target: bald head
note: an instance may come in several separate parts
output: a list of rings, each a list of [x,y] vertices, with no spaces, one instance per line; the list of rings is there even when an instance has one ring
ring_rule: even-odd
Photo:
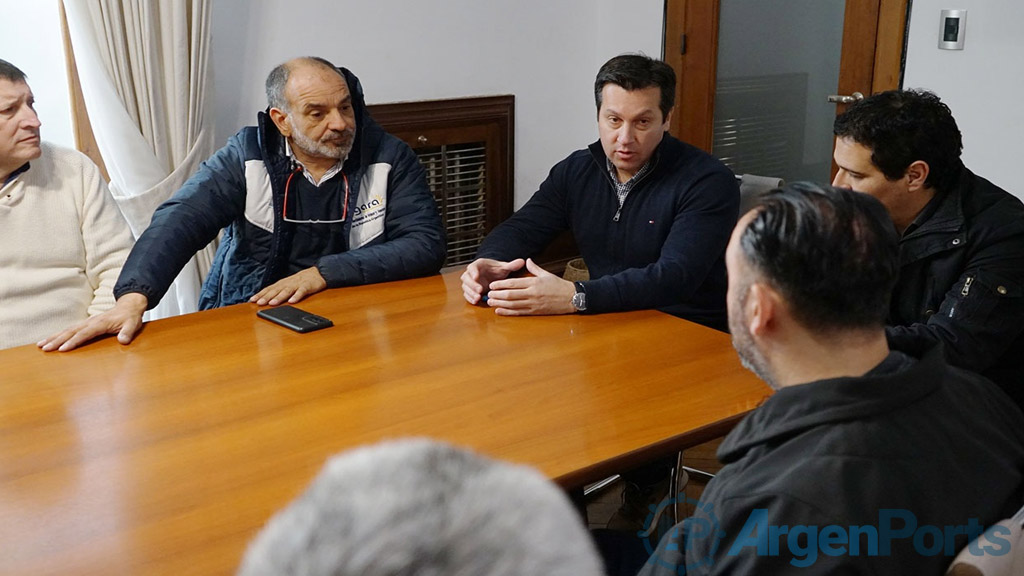
[[[285,94],[288,81],[294,71],[301,69],[313,69],[326,70],[338,75],[345,83],[345,78],[339,69],[327,60],[319,57],[307,56],[293,59],[276,66],[268,75],[265,86],[269,107],[290,111],[289,103]]]

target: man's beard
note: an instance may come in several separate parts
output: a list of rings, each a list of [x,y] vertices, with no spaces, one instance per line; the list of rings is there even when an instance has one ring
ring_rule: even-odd
[[[747,322],[743,311],[747,293],[745,291],[738,305],[730,307],[729,320],[729,327],[733,345],[744,367],[752,372],[775,390],[779,389],[771,372],[767,360],[757,346],[747,327]]]
[[[308,155],[326,158],[332,158],[344,161],[348,157],[354,143],[355,129],[350,127],[341,132],[330,130],[317,142],[303,133],[292,121],[290,115],[288,119],[292,129],[292,145],[301,150]]]

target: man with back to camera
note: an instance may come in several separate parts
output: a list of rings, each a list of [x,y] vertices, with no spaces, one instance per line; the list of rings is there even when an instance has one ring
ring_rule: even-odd
[[[69,350],[98,336],[116,333],[121,344],[128,344],[141,328],[143,311],[156,305],[186,261],[224,229],[222,240],[200,298],[201,310],[248,301],[261,305],[292,304],[324,289],[405,279],[437,273],[445,257],[445,235],[435,201],[427,185],[423,168],[409,146],[380,129],[366,110],[360,82],[352,73],[321,58],[303,57],[277,66],[267,78],[268,111],[258,115],[258,126],[245,127],[201,167],[172,198],[157,209],[150,224],[131,253],[114,290],[118,302],[112,311],[39,342],[44,351]]]
[[[675,93],[675,74],[669,65],[642,55],[620,55],[603,64],[594,83],[600,140],[557,164],[532,198],[521,209],[489,234],[462,276],[463,296],[473,305],[483,301],[501,315],[558,314],[660,308],[684,318],[723,330],[726,326],[724,298],[726,282],[723,252],[740,206],[738,187],[732,172],[713,157],[668,135]],[[590,272],[591,280],[574,283],[553,276],[530,259],[565,229],[571,231]],[[524,268],[532,277],[508,278]]]
[[[132,245],[130,230],[108,189],[99,169],[81,153],[41,141],[39,119],[34,108],[34,96],[21,69],[4,60],[0,60],[0,349],[32,343],[55,331],[108,310],[114,305],[113,286]]]
[[[1024,499],[1024,416],[1000,388],[978,374],[949,366],[937,346],[917,356],[888,348],[885,327],[889,296],[899,271],[898,238],[881,203],[866,194],[807,183],[794,183],[768,194],[759,207],[740,218],[727,250],[729,322],[734,346],[744,364],[777,391],[727,435],[717,454],[725,466],[708,485],[694,514],[664,538],[641,572],[642,576],[685,574],[942,574],[957,551],[992,523],[1013,513]]]
[[[930,92],[908,90],[879,93],[855,104],[835,120],[837,174],[833,184],[870,194],[883,202],[900,234],[900,272],[889,315],[887,333],[891,347],[916,354],[940,341],[951,364],[979,372],[1002,386],[1019,405],[1024,406],[1024,203],[966,168],[961,160],[962,136],[948,107]]]

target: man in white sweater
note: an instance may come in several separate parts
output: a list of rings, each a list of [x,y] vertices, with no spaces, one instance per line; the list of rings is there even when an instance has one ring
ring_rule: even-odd
[[[0,237],[0,349],[31,343],[112,307],[114,303],[112,288],[133,242],[127,223],[117,207],[97,167],[79,152],[54,146],[40,141],[40,122],[33,107],[34,98],[22,70],[0,59]]]

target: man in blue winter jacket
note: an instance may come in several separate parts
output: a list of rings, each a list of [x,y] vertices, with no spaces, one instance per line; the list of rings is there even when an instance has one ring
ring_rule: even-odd
[[[43,350],[70,350],[100,335],[116,333],[121,344],[128,344],[141,328],[144,311],[156,305],[187,260],[224,230],[221,242],[200,297],[200,308],[207,309],[247,301],[263,305],[294,303],[323,289],[404,279],[436,273],[444,262],[446,241],[444,230],[423,169],[411,149],[377,125],[366,111],[360,83],[352,73],[320,58],[304,57],[279,65],[267,77],[268,110],[258,116],[258,126],[244,127],[169,200],[161,205],[131,252],[114,289],[115,308],[38,343]]]
[[[733,173],[716,158],[667,134],[674,102],[676,74],[668,64],[645,56],[628,54],[610,59],[600,70],[594,83],[600,140],[557,164],[528,203],[488,235],[462,277],[463,297],[473,305],[484,301],[502,315],[556,314],[657,308],[718,329],[726,330],[724,251],[739,211],[739,192]],[[565,229],[571,231],[590,272],[590,281],[571,283],[545,271],[530,259]],[[523,268],[533,276],[508,278]]]

